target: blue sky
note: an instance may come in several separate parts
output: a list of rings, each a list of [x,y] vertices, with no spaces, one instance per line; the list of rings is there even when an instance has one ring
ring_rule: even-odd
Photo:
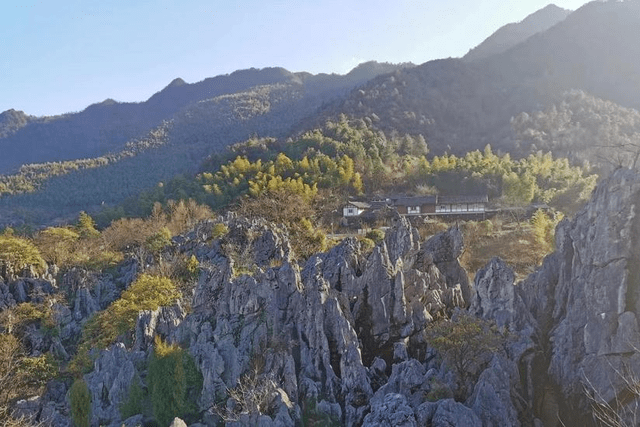
[[[549,0],[264,0],[207,1],[203,0],[43,0],[21,0],[0,4],[0,112],[12,108],[34,115],[51,115],[82,110],[89,105],[110,98],[120,101],[144,101],[178,76],[190,83],[243,68],[281,66],[291,71],[330,72],[344,74],[360,63],[368,60],[423,63],[432,59],[461,56],[503,25],[520,20],[548,4]],[[554,4],[575,11],[585,0],[558,0]]]

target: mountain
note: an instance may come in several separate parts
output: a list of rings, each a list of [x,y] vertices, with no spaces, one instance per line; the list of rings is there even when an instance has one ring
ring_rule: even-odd
[[[323,102],[356,86],[365,82],[380,73],[389,72],[406,65],[378,64],[373,62],[360,65],[347,75],[325,74],[293,73],[281,68],[274,68],[239,70],[230,74],[209,78],[197,83],[189,84],[178,78],[143,103],[120,103],[110,99],[90,106],[80,112],[56,116],[25,119],[25,113],[10,110],[0,115],[0,150],[4,153],[0,158],[0,173],[13,172],[22,165],[26,164],[96,157],[121,150],[129,140],[142,137],[152,129],[182,110],[203,101],[226,95],[249,91],[252,87],[283,84],[303,88],[306,96]]]
[[[22,111],[18,111],[11,109],[0,113],[0,138],[4,138],[8,136],[13,134],[25,126],[35,118],[27,115]]]
[[[496,31],[492,35],[477,46],[469,51],[463,58],[464,60],[471,61],[482,59],[501,53],[526,40],[533,35],[547,30],[565,19],[572,11],[564,9],[552,4],[530,15],[520,22],[507,24]]]
[[[433,153],[451,152],[460,153],[483,147],[488,144],[515,155],[527,154],[516,150],[514,133],[511,128],[511,118],[523,112],[540,110],[561,99],[565,91],[578,89],[625,107],[640,108],[640,44],[630,42],[640,37],[640,1],[625,2],[589,3],[571,14],[563,21],[502,53],[473,61],[452,58],[432,61],[413,68],[399,70],[387,75],[380,76],[352,92],[344,101],[327,107],[316,119],[315,124],[322,123],[330,118],[345,114],[355,117],[369,117],[382,129],[425,135]]]
[[[14,149],[4,148],[7,157],[0,157],[0,161],[21,167],[15,174],[0,176],[0,224],[32,223],[39,224],[72,218],[81,210],[92,211],[103,205],[117,204],[178,175],[189,175],[195,173],[203,159],[236,142],[245,140],[254,135],[286,137],[293,126],[305,117],[313,116],[318,109],[379,73],[410,65],[377,64],[372,62],[363,64],[346,75],[295,73],[279,68],[237,71],[228,76],[221,76],[190,85],[178,78],[142,104],[120,104],[110,100],[90,106],[81,113],[51,119],[39,118],[8,137],[0,140],[0,144],[12,144]],[[92,144],[88,135],[107,134],[110,129],[119,136],[110,139],[110,144]],[[35,136],[40,133],[53,135],[48,144],[41,144]],[[22,165],[24,158],[49,160],[43,163]],[[141,130],[155,121],[160,123],[145,131]],[[66,141],[65,134],[78,136]],[[82,152],[92,154],[80,160]],[[125,140],[126,134],[135,136]]]
[[[454,58],[431,61],[418,66],[365,63],[345,75],[293,73],[281,68],[243,70],[190,84],[178,78],[145,102],[124,104],[109,100],[91,106],[79,113],[55,117],[33,118],[15,113],[6,113],[0,143],[0,172],[17,172],[0,178],[0,194],[37,192],[0,198],[0,223],[27,216],[27,222],[49,221],[106,204],[118,203],[176,175],[196,172],[203,158],[234,143],[256,136],[286,138],[323,126],[329,120],[337,122],[342,114],[355,118],[367,119],[380,131],[425,136],[432,154],[452,153],[461,155],[490,144],[496,152],[507,152],[517,157],[529,155],[530,150],[549,147],[556,153],[605,167],[596,150],[581,146],[581,155],[574,157],[575,147],[568,139],[559,143],[544,136],[542,145],[534,143],[513,126],[521,123],[533,129],[547,126],[546,122],[512,121],[524,112],[531,115],[563,102],[567,92],[575,89],[621,108],[597,107],[593,111],[605,111],[615,123],[617,114],[633,115],[622,111],[640,107],[640,44],[629,42],[640,38],[640,1],[589,3],[549,28],[532,35],[502,52],[476,59]],[[559,7],[548,6],[516,26],[539,29],[560,17]],[[634,137],[634,130],[615,133],[623,139]],[[594,126],[606,131],[606,126],[595,120]],[[82,158],[88,160],[66,163],[61,161]],[[23,166],[34,162],[46,165]]]

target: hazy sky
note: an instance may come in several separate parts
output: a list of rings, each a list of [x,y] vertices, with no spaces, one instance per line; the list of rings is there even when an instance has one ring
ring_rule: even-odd
[[[291,71],[332,72],[344,74],[360,63],[368,60],[423,63],[432,59],[461,56],[504,24],[518,21],[548,4],[548,0],[220,0],[43,0],[19,0],[0,4],[0,112],[12,108],[34,115],[49,115],[82,110],[88,105],[110,98],[120,101],[144,101],[178,76],[190,83],[243,68],[281,66]],[[558,0],[554,4],[575,11],[585,0]]]

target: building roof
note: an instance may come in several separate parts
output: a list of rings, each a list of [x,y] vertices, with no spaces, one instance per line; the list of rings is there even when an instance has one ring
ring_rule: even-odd
[[[393,198],[393,205],[398,206],[415,206],[432,205],[436,204],[437,197],[435,196],[406,197],[402,196],[403,197]]]
[[[488,195],[467,195],[465,196],[437,196],[437,204],[447,204],[468,203],[488,203]]]
[[[349,200],[348,205],[352,205],[360,209],[367,209],[371,207],[371,206],[369,203],[356,201],[350,201]]]

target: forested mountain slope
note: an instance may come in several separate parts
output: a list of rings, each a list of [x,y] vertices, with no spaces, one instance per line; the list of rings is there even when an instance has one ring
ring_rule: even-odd
[[[81,112],[49,117],[28,117],[23,112],[7,111],[0,120],[0,149],[3,154],[0,158],[0,173],[10,172],[25,164],[80,159],[100,156],[123,149],[125,144],[132,139],[142,137],[149,131],[188,106],[224,95],[245,92],[256,86],[285,84],[302,87],[309,97],[325,100],[366,81],[381,73],[396,70],[398,66],[371,62],[363,64],[346,75],[325,74],[293,73],[282,68],[273,68],[240,70],[230,74],[209,78],[193,84],[188,84],[178,78],[146,101],[138,103],[122,103],[109,99],[90,106]],[[215,116],[209,119],[215,121]]]
[[[232,73],[238,77],[231,86],[222,86],[220,82],[229,81],[228,77],[209,79],[191,86],[177,80],[146,102],[158,111],[168,111],[173,107],[177,112],[153,128],[121,145],[119,149],[86,159],[63,161],[49,161],[44,163],[24,165],[15,174],[0,176],[0,224],[40,223],[76,216],[79,210],[93,210],[104,204],[114,204],[181,174],[189,175],[195,173],[206,156],[221,151],[230,144],[245,140],[253,135],[286,136],[293,125],[303,118],[313,114],[320,106],[378,73],[396,69],[400,66],[370,62],[362,64],[347,75],[312,75],[308,73],[291,73],[282,69],[249,70]],[[36,129],[29,125],[4,140],[5,144],[28,136],[27,129]],[[253,86],[243,91],[235,91],[239,85],[250,85],[262,80],[278,80],[282,82]],[[7,149],[5,162],[20,162],[20,156]],[[197,97],[208,96],[224,90],[233,92],[196,101]],[[118,103],[110,106],[93,106],[85,110],[119,108]],[[79,138],[76,142],[83,145],[88,140]],[[22,148],[24,155],[30,155],[30,150]],[[45,152],[36,150],[44,157],[49,158]],[[70,114],[68,122],[78,118]],[[188,104],[179,110],[174,106]],[[65,146],[72,154],[71,144]],[[82,126],[73,129],[81,133]],[[89,150],[90,143],[82,149]],[[142,128],[142,121],[135,125]],[[55,126],[47,130],[54,132]],[[23,142],[29,147],[29,141]]]
[[[394,129],[413,134],[424,134],[434,151],[462,153],[491,143],[495,147],[515,154],[510,119],[522,112],[540,110],[558,100],[566,90],[579,89],[626,107],[639,107],[640,100],[640,45],[631,41],[640,38],[640,1],[620,2],[595,2],[587,4],[550,29],[533,36],[503,53],[472,62],[459,59],[447,59],[432,61],[413,68],[378,77],[352,93],[344,102],[327,108],[316,122],[320,122],[343,113],[356,117],[371,117],[381,129]]]
[[[593,138],[584,139],[579,148],[583,156],[574,155],[576,148],[567,148],[568,140],[556,141],[561,130],[546,129],[542,144],[531,141],[525,129],[559,124],[553,121],[530,123],[520,114],[526,112],[530,118],[563,100],[573,88],[619,107],[607,109],[607,122],[620,122],[616,115],[640,101],[640,45],[628,41],[640,39],[640,1],[589,3],[555,25],[500,53],[476,60],[446,59],[433,61],[417,66],[365,63],[345,76],[293,73],[279,68],[240,71],[189,85],[178,79],[143,104],[104,103],[93,105],[81,113],[55,118],[32,118],[21,113],[6,113],[2,128],[0,170],[21,165],[25,156],[39,156],[48,162],[65,156],[82,157],[81,153],[99,153],[81,163],[53,163],[24,167],[16,174],[0,178],[0,193],[14,194],[38,190],[34,193],[0,198],[0,221],[6,223],[14,221],[39,222],[76,215],[78,211],[121,202],[178,175],[197,171],[202,158],[251,137],[294,138],[331,121],[339,123],[342,113],[353,119],[363,119],[387,135],[399,134],[424,135],[431,155],[447,152],[459,155],[490,145],[498,152],[511,153],[515,158],[528,156],[532,150],[549,149],[560,155],[600,166],[606,164],[596,150],[584,145],[599,143]],[[633,138],[634,133],[608,131],[614,144]]]

